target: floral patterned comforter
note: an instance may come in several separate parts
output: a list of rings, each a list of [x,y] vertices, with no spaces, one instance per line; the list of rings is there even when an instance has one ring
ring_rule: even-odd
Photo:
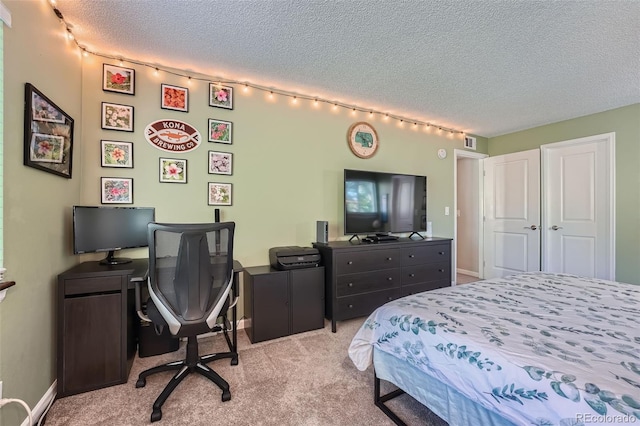
[[[596,279],[588,279],[566,274],[528,273],[416,294],[387,303],[370,315],[351,342],[348,354],[358,369],[365,370],[372,362],[373,346],[410,364],[456,389],[468,398],[520,425],[562,425],[640,423],[640,286]]]

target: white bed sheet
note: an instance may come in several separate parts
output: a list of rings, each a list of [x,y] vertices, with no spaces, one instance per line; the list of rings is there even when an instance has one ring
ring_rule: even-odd
[[[358,369],[365,369],[372,363],[373,347],[404,361],[485,408],[516,424],[544,425],[615,424],[640,424],[640,286],[595,279],[587,279],[565,274],[531,273],[426,292],[393,301],[376,310],[365,322],[352,341],[348,353]],[[402,388],[412,394],[419,391]]]

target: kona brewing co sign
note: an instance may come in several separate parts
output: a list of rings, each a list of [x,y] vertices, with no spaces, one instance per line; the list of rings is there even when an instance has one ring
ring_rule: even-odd
[[[150,144],[159,149],[167,152],[178,153],[188,152],[198,148],[201,142],[201,136],[198,130],[187,123],[178,120],[166,119],[162,119],[148,124],[145,129],[145,137]]]

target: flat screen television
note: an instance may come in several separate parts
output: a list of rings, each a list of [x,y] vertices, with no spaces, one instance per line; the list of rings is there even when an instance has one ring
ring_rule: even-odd
[[[427,180],[426,176],[344,169],[344,235],[370,234],[411,233],[410,237],[417,233],[426,231],[426,196]]]
[[[136,248],[148,246],[147,225],[155,220],[155,209],[150,207],[118,207],[96,206],[73,206],[73,236],[74,254],[101,252],[107,252],[107,256],[99,263],[104,264],[113,264],[129,263],[131,259],[114,256],[115,252],[122,249]]]

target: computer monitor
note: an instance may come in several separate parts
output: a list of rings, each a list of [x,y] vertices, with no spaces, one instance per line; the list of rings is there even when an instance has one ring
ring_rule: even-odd
[[[129,258],[117,258],[113,255],[117,250],[142,247],[148,247],[147,232],[147,224],[155,220],[155,209],[151,207],[73,206],[73,232],[74,254],[101,252],[108,252],[106,257],[99,263],[112,265],[131,262]]]

